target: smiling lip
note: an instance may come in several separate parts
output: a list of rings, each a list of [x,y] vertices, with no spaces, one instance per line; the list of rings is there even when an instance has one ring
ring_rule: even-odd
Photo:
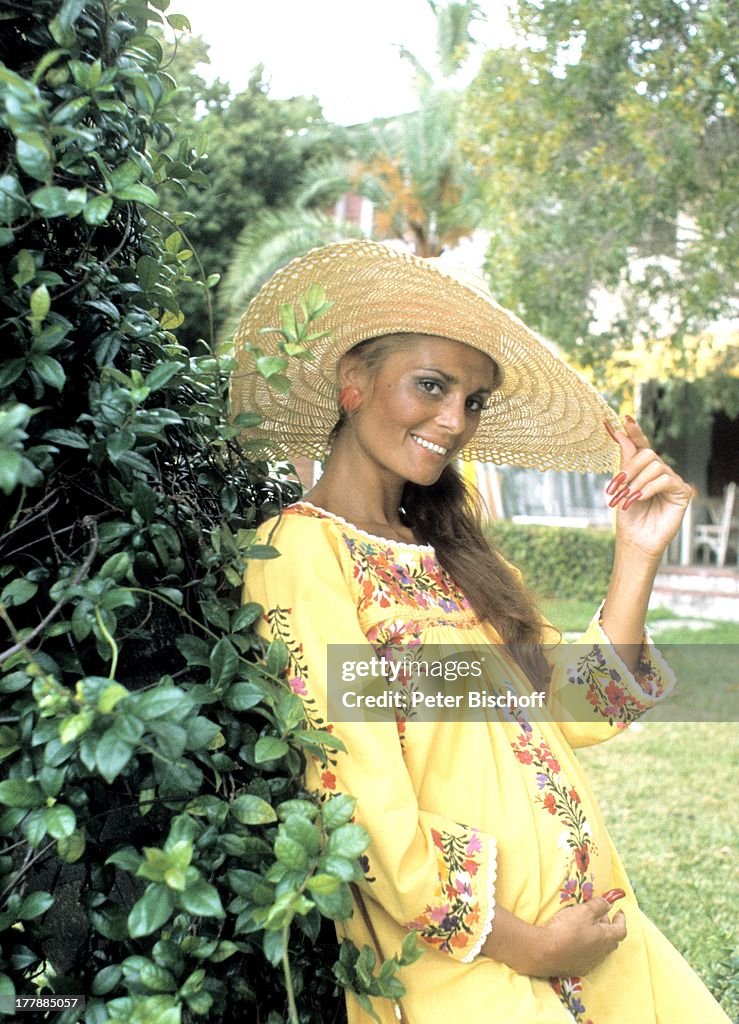
[[[420,446],[426,450],[438,455],[443,456],[447,455],[450,449],[434,443],[418,436],[411,434],[413,440]]]

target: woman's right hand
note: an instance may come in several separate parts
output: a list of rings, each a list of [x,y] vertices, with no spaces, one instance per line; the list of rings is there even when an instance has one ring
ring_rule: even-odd
[[[496,908],[492,929],[481,950],[482,954],[504,963],[520,974],[535,977],[580,977],[592,970],[613,951],[626,936],[625,916],[620,910],[609,920],[610,903],[604,897],[595,897],[590,900],[560,910],[546,924],[538,926],[526,923],[501,907]]]
[[[627,934],[624,912],[619,910],[609,921],[610,904],[603,897],[595,897],[586,902],[573,905],[561,910],[541,928],[543,942],[541,975],[549,977],[560,976],[583,976],[592,970],[610,953],[614,951]]]

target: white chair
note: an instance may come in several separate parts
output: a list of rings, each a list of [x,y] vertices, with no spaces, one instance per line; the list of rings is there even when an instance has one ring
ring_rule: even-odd
[[[693,532],[693,551],[697,554],[699,548],[704,547],[715,554],[717,566],[724,566],[733,522],[736,488],[736,482],[731,482],[726,487],[721,516],[717,523],[695,525]]]

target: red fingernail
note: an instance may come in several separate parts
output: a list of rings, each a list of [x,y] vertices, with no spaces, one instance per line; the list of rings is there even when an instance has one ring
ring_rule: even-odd
[[[624,898],[626,894],[624,890],[619,888],[615,888],[604,893],[602,898],[611,905],[618,900]]]
[[[606,492],[608,495],[612,495],[617,491],[621,484],[625,482],[627,473],[621,472],[611,480],[606,488]]]
[[[625,510],[629,508],[631,504],[632,504],[642,496],[642,493],[639,489],[628,496],[622,507]]]
[[[625,487],[617,493],[612,499],[609,503],[609,508],[615,508],[620,501],[625,498],[629,495],[629,487]]]
[[[625,421],[631,424],[635,424],[635,419],[629,415],[625,415],[624,418]]]
[[[604,420],[604,426],[606,430],[610,436],[614,441],[617,441],[615,431],[613,427],[609,421]]]

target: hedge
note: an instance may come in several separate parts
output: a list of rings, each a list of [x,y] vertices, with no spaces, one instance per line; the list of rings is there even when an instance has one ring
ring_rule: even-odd
[[[163,22],[166,0],[38,0],[3,6],[0,57],[0,323],[5,344],[0,377],[0,612],[6,636],[0,652],[0,996],[84,994],[87,1008],[56,1015],[61,1023],[121,1021],[131,1024],[326,1022],[341,1019],[344,986],[360,997],[402,993],[397,968],[414,958],[414,937],[381,969],[371,951],[343,943],[339,957],[330,919],[345,919],[367,834],[351,821],[355,801],[340,795],[321,805],[300,788],[305,757],[323,757],[337,742],[307,727],[300,701],[283,680],[287,651],[278,642],[266,649],[253,630],[262,609],[239,602],[239,585],[247,560],[275,555],[255,542],[255,525],[296,494],[293,486],[247,456],[234,437],[254,416],[229,426],[227,412],[228,355],[203,344],[193,355],[176,341],[183,318],[177,294],[192,262],[183,221],[165,215],[167,191],[201,185],[188,139],[173,148],[171,101],[176,92],[150,25]],[[285,351],[296,357],[324,302],[318,289],[284,330]],[[186,20],[175,14],[167,19],[175,30],[186,28]],[[273,360],[263,371],[278,378],[281,362]]]
[[[605,596],[613,560],[614,538],[610,531],[593,529],[580,529],[518,524],[505,521],[495,521],[486,525],[486,534],[504,556],[521,570],[528,587],[540,598],[570,598],[598,602]]]

